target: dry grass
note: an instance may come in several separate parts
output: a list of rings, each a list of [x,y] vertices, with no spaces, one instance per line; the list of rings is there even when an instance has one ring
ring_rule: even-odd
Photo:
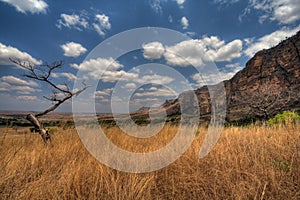
[[[215,148],[204,159],[199,159],[198,155],[205,129],[202,129],[190,148],[182,157],[168,167],[155,172],[140,174],[130,174],[111,169],[97,162],[83,147],[74,129],[60,130],[53,135],[53,147],[45,147],[37,135],[27,134],[11,137],[7,129],[1,129],[0,146],[0,199],[138,199],[282,199],[300,199],[300,134],[299,127],[283,127],[271,128],[254,126],[246,128],[230,127],[225,129]],[[168,127],[154,139],[148,139],[144,141],[135,140],[122,134],[117,128],[109,128],[106,133],[113,142],[132,151],[138,151],[146,145],[151,149],[157,149],[167,142],[173,137],[176,127]]]

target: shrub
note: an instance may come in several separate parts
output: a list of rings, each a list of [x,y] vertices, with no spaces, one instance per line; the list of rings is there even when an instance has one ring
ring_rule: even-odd
[[[284,124],[291,123],[289,122],[295,123],[295,122],[300,120],[300,116],[297,112],[289,111],[284,111],[283,113],[275,115],[275,116],[267,121],[267,125]]]

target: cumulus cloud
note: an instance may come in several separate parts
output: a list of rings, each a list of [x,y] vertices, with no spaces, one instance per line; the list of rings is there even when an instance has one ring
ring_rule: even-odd
[[[60,16],[60,18],[57,22],[56,26],[61,29],[62,27],[73,28],[82,31],[84,27],[84,29],[88,28],[89,24],[86,18],[85,17],[74,14],[69,15],[69,14],[62,13]]]
[[[99,90],[94,92],[94,98],[103,103],[111,102],[110,101],[111,97],[111,94],[113,90],[113,88],[107,88],[101,91]]]
[[[151,74],[153,75],[147,75],[140,77],[138,78],[140,79],[136,79],[136,82],[143,84],[146,84],[150,83],[160,85],[165,85],[170,83],[175,80],[174,79],[168,76],[164,76],[156,74]]]
[[[179,8],[183,9],[184,8],[183,4],[185,3],[185,0],[176,0],[177,4],[178,4]]]
[[[161,15],[163,12],[163,4],[166,3],[174,1],[178,4],[179,8],[183,9],[183,4],[184,4],[186,0],[148,0],[150,6],[155,13],[156,11],[156,13]]]
[[[5,82],[0,82],[0,91],[3,92],[17,92],[19,94],[30,94],[34,92],[41,91],[36,89],[35,89],[29,86],[23,86],[11,85]]]
[[[73,64],[72,63],[72,67],[84,71],[91,71],[96,73],[94,74],[98,74],[104,72],[105,70],[114,71],[119,69],[123,67],[119,62],[110,57],[111,58],[100,58],[87,60],[80,64],[81,65]]]
[[[32,81],[26,81],[16,77],[12,76],[4,76],[0,78],[0,81],[5,82],[9,84],[17,85],[21,85],[35,87],[39,86],[36,82]]]
[[[298,32],[300,28],[300,26],[297,26],[297,27],[289,29],[290,28],[283,28],[281,29],[266,35],[260,38],[254,39],[252,39],[252,43],[250,43],[244,52],[248,57],[250,57],[254,56],[255,53],[261,50],[271,48],[271,47],[276,45],[280,42],[288,37],[290,37]]]
[[[187,29],[189,25],[189,21],[185,16],[181,18],[181,24],[183,29]]]
[[[242,69],[242,68],[239,63],[235,63],[231,64],[228,64],[224,66],[226,67],[219,71],[219,73],[209,74],[202,75],[198,73],[191,76],[191,78],[197,83],[193,86],[199,87],[198,88],[203,86],[206,85],[211,85],[219,83],[225,80],[228,80],[233,77],[236,73]]]
[[[39,86],[36,82],[32,81],[26,81],[22,79],[12,76],[4,76],[0,78],[0,91],[3,92],[12,92],[10,91],[16,92],[19,94],[28,94],[39,91],[41,90],[34,88]]]
[[[253,10],[259,11],[261,14],[259,17],[259,22],[262,23],[267,20],[273,21],[277,21],[280,24],[290,24],[295,22],[300,19],[300,1],[298,0],[249,0],[248,6],[244,9],[243,13],[239,16],[241,22],[242,18],[247,16]],[[235,3],[239,1],[240,0],[234,0],[230,1],[226,0],[215,0],[216,3],[222,3],[220,4],[231,3]]]
[[[19,100],[23,100],[28,101],[36,100],[38,98],[35,96],[17,96],[16,98]]]
[[[72,64],[71,66],[84,72],[86,72],[86,76],[92,78],[96,80],[100,79],[104,82],[114,82],[118,80],[124,79],[125,80],[130,79],[128,80],[134,79],[138,77],[138,75],[134,73],[129,73],[122,70],[120,70],[123,66],[117,61],[116,61],[112,58],[96,58],[98,59],[93,59],[87,60],[80,64],[80,65],[76,64]]]
[[[177,4],[180,5],[184,4],[185,0],[176,0]]]
[[[212,36],[210,37],[205,37],[201,39],[195,39],[183,41],[173,46],[166,47],[166,51],[164,55],[166,60],[168,64],[172,65],[185,67],[190,65],[197,66],[201,66],[204,62],[208,60],[217,61],[230,61],[241,56],[242,46],[242,40],[235,40],[226,44],[225,41],[220,40],[217,36]]]
[[[105,31],[111,29],[111,25],[109,21],[109,17],[104,14],[97,14],[95,18],[96,18],[96,22],[92,24],[94,28],[100,36],[104,36],[105,35]]]
[[[239,17],[240,21],[250,13],[254,10],[259,11],[260,16],[259,17],[259,22],[262,23],[267,20],[273,21],[277,21],[280,24],[290,24],[295,22],[300,19],[300,1],[298,0],[248,0],[248,5],[244,10]],[[241,0],[214,0],[214,4],[215,3],[222,5],[228,5],[236,3],[240,1]]]
[[[294,22],[300,19],[300,1],[298,0],[250,0],[250,4],[249,6],[264,13],[260,18],[261,22],[262,22],[267,19],[269,19],[273,21],[275,20],[282,24],[289,24]]]
[[[16,10],[22,13],[26,13],[29,12],[33,14],[40,13],[44,13],[44,15],[47,11],[46,10],[48,6],[48,4],[43,0],[2,0],[0,1],[5,2],[16,8]]]
[[[163,46],[160,42],[152,42],[150,43],[144,44],[142,45],[143,49],[143,54],[144,58],[152,60],[150,59],[160,59],[164,53],[165,51],[164,47]]]
[[[52,77],[55,78],[67,78],[67,79],[72,81],[76,79],[76,76],[74,74],[65,72],[61,72],[63,73],[52,73]]]
[[[123,87],[123,88],[128,89],[136,89],[136,87],[137,87],[135,83],[126,83]]]
[[[135,93],[134,96],[135,98],[148,97],[176,97],[178,94],[173,91],[170,90],[166,88],[156,88],[156,90],[151,90],[140,92]]]
[[[207,51],[207,55],[209,55],[212,60],[217,61],[230,61],[235,58],[239,58],[241,56],[242,46],[242,41],[240,40],[235,40],[217,49],[211,49]]]
[[[81,45],[81,44],[73,42],[68,42],[68,43],[61,45],[61,49],[62,48],[64,52],[64,56],[71,57],[77,57],[86,52],[88,50]]]
[[[105,90],[101,91],[99,90],[94,92],[94,95],[97,96],[110,96],[113,90],[113,88],[106,88]]]
[[[166,47],[166,51],[164,55],[166,60],[168,64],[178,66],[190,66],[188,65],[201,66],[203,63],[201,57],[205,52],[205,45],[199,40],[187,40],[179,43],[173,46]]]
[[[0,43],[0,65],[10,65],[13,63],[8,59],[11,58],[17,58],[23,61],[27,61],[34,64],[41,64],[42,62],[37,60],[27,53],[25,52],[23,52],[14,47],[3,45],[5,44]]]

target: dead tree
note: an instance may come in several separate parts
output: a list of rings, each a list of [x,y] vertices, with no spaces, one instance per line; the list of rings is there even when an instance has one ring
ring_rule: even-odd
[[[15,58],[9,58],[13,63],[19,66],[27,71],[23,76],[31,79],[46,83],[52,87],[52,93],[49,97],[43,96],[46,99],[52,102],[53,105],[47,109],[41,112],[34,114],[31,113],[26,116],[26,119],[34,126],[36,131],[40,134],[44,142],[47,143],[51,141],[51,137],[47,130],[43,127],[42,123],[37,118],[45,115],[50,112],[55,110],[57,108],[62,104],[73,97],[78,95],[88,88],[89,86],[82,82],[83,86],[81,89],[71,90],[69,86],[65,83],[63,87],[58,85],[54,83],[51,79],[52,72],[56,69],[63,67],[63,62],[61,61],[50,64],[45,63],[44,65],[36,66],[29,62],[25,62]]]
[[[273,116],[282,110],[290,100],[290,92],[288,88],[285,88],[281,86],[273,84],[271,82],[269,83],[260,84],[255,90],[251,91],[247,91],[245,96],[248,100],[249,104],[248,104],[250,109],[248,113],[248,115],[253,115],[262,118],[264,126],[266,121],[266,120]]]

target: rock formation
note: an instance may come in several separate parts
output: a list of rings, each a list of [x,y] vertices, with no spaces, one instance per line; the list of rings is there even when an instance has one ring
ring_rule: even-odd
[[[300,93],[300,30],[296,35],[283,41],[276,46],[267,50],[260,51],[246,63],[246,67],[239,72],[229,80],[223,81],[226,92],[227,109],[226,122],[244,122],[255,119],[266,119],[285,110],[291,110],[296,108],[300,108],[300,100],[299,102]],[[206,121],[209,120],[211,108],[210,107],[210,98],[207,85],[194,91],[198,97],[201,116],[202,120]],[[178,100],[174,99],[175,100],[168,100],[162,105],[167,111],[169,117],[180,114],[180,106]]]

